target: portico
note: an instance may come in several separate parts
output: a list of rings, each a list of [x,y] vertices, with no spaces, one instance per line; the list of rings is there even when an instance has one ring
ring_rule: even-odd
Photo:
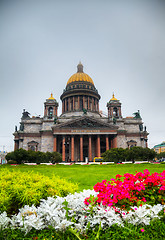
[[[54,145],[53,147],[54,151],[59,151],[62,155],[62,160],[66,162],[67,160],[72,162],[77,161],[83,162],[87,156],[89,161],[93,161],[93,157],[101,157],[101,154],[107,150],[117,147],[117,131],[118,127],[113,125],[105,124],[86,116],[85,116],[77,120],[71,121],[64,124],[59,124],[52,127],[53,131],[54,141]],[[79,126],[84,126],[85,123],[85,128]],[[88,126],[94,126],[92,127],[86,127]]]

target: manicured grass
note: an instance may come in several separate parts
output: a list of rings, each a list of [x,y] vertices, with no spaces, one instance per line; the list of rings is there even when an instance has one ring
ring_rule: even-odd
[[[46,176],[52,177],[50,176],[55,175],[57,175],[70,181],[79,184],[79,191],[82,191],[84,189],[92,189],[94,185],[98,182],[100,182],[105,179],[109,180],[119,174],[123,175],[125,173],[131,173],[135,174],[136,171],[140,172],[146,169],[147,169],[152,173],[157,172],[159,173],[165,170],[165,164],[151,164],[147,163],[139,164],[135,164],[129,163],[131,164],[124,164],[92,165],[82,165],[84,166],[73,164],[75,165],[55,165],[51,166],[43,165],[30,166],[24,165],[12,166],[6,165],[0,166],[0,170],[2,168],[6,168],[15,171],[20,170],[23,172],[31,171],[36,172],[38,172]]]

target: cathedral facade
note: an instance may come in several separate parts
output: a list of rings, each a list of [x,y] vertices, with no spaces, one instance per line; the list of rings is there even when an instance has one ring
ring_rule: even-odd
[[[102,115],[99,109],[100,96],[90,76],[83,72],[83,66],[80,62],[77,67],[77,73],[73,74],[68,81],[64,90],[60,98],[62,102],[62,114],[58,116],[58,103],[52,94],[44,103],[44,117],[30,117],[28,112],[24,110],[22,116],[19,129],[15,128],[14,136],[15,150],[21,148],[28,150],[40,151],[44,152],[49,151],[56,151],[62,154],[62,160],[65,162],[71,161],[72,162],[78,161],[83,162],[87,157],[89,161],[93,161],[94,157],[100,157],[103,152],[112,148],[129,148],[133,146],[147,147],[147,140],[148,133],[143,125],[143,122],[139,112],[134,113],[135,117],[129,117],[123,118],[122,114],[120,101],[113,95],[109,102],[107,104],[107,115]]]

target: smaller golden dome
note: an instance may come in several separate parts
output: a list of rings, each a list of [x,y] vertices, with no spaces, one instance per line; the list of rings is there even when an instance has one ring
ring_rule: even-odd
[[[52,93],[51,92],[51,97],[47,99],[50,100],[55,100],[55,98],[54,98]]]
[[[69,79],[67,83],[67,85],[71,83],[80,81],[84,82],[88,82],[94,85],[94,83],[90,76],[87,74],[83,72],[83,66],[81,62],[80,62],[77,67],[77,73],[73,74]]]
[[[115,101],[113,100],[117,100],[114,95],[114,94],[113,92],[112,98],[109,100]]]

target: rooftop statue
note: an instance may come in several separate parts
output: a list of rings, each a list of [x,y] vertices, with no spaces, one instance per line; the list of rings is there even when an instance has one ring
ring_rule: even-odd
[[[133,113],[134,116],[135,114],[134,118],[137,119],[141,119],[140,113],[139,109],[138,112]]]
[[[140,124],[139,126],[139,130],[142,131],[143,131],[143,124]]]
[[[87,109],[83,108],[83,113],[86,114],[87,114]]]
[[[26,109],[23,109],[22,118],[23,120],[28,118],[29,120],[30,116],[29,117],[30,113],[26,111],[24,110]]]
[[[57,122],[57,117],[55,117],[54,120],[54,124],[58,123]]]
[[[24,131],[24,124],[22,122],[20,125],[20,131]]]
[[[113,117],[113,124],[115,125],[117,120],[115,119],[117,118]]]

